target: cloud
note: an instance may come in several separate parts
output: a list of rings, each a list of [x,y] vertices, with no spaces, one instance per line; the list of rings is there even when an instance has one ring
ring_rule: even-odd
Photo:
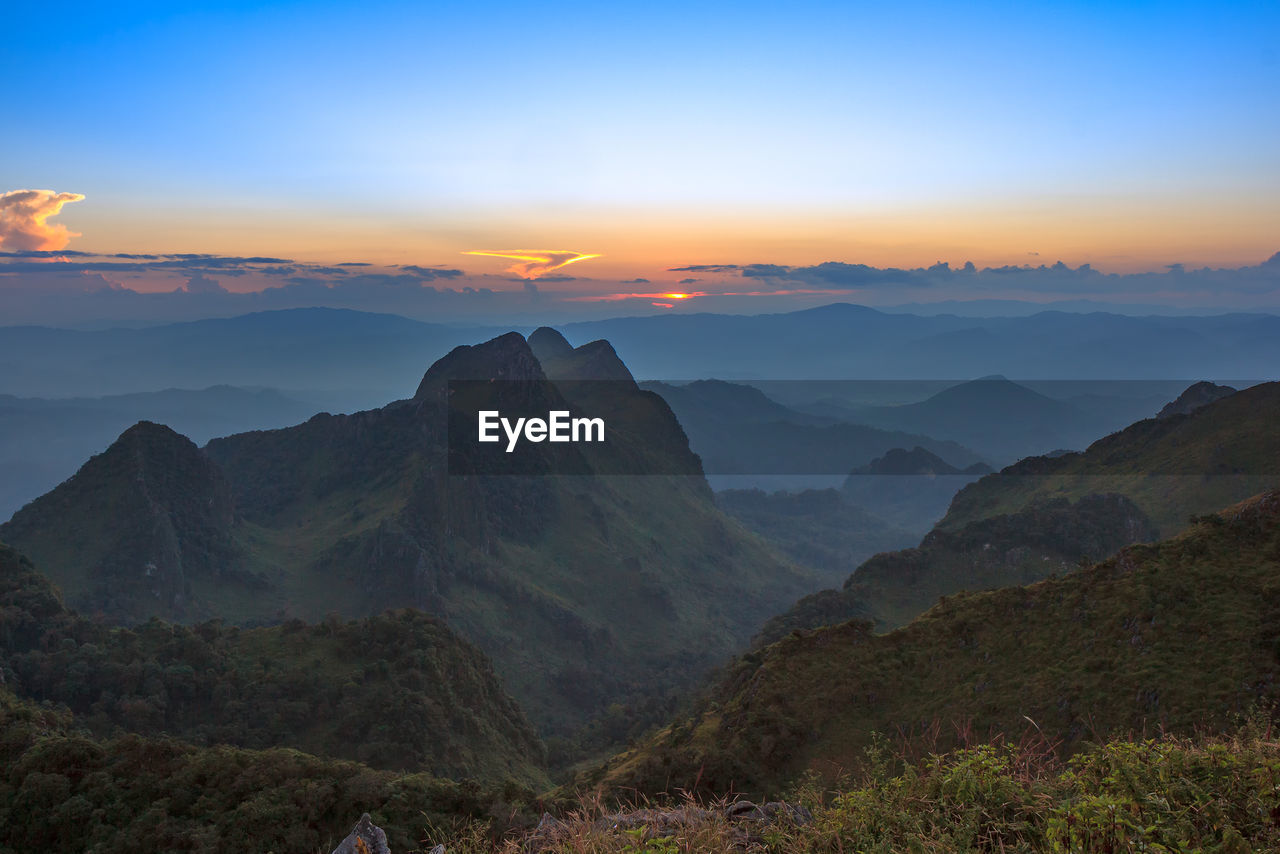
[[[445,269],[437,267],[424,267],[416,265],[406,265],[400,268],[400,269],[426,280],[433,280],[443,278],[456,278],[463,275],[462,270],[452,269]],[[340,266],[356,266],[356,265],[348,263]]]
[[[715,272],[720,273],[735,272],[741,269],[740,265],[734,264],[704,264],[702,265],[691,265],[679,267],[668,268],[668,272],[685,272],[704,273]]]
[[[862,264],[853,264],[842,262],[825,262],[820,264],[806,267],[786,267],[768,264],[754,264],[741,267],[741,274],[746,278],[775,279],[801,283],[814,287],[823,287],[838,289],[905,285],[909,286],[926,287],[932,284],[926,271],[891,268],[878,268]]]
[[[202,272],[197,272],[189,278],[182,289],[188,293],[227,293],[226,289],[215,279],[205,276]]]
[[[566,250],[472,250],[461,253],[466,255],[504,258],[518,262],[506,270],[526,279],[535,279],[574,263],[601,257],[599,254],[587,254]]]
[[[23,189],[10,191],[0,194],[0,246],[23,250],[49,251],[64,249],[72,237],[79,237],[60,224],[51,225],[46,221],[51,217],[58,215],[65,204],[84,200],[84,195],[73,193],[56,193],[50,190]]]

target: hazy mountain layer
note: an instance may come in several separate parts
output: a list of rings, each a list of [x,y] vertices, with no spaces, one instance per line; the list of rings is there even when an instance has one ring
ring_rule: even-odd
[[[702,457],[705,471],[721,475],[815,474],[841,476],[901,446],[922,446],[960,468],[981,461],[978,455],[954,442],[936,440],[919,434],[877,428],[803,413],[778,404],[753,387],[719,381],[699,381],[680,386],[663,383],[645,383],[643,387],[663,396],[688,434],[691,447]]]
[[[766,493],[761,490],[724,490],[715,494],[718,506],[796,561],[819,572],[823,582],[831,583],[841,581],[852,568],[878,552],[906,547],[919,536],[889,524],[845,500],[837,489]]]

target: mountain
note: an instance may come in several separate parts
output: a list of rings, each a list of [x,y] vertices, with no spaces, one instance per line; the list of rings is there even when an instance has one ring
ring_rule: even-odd
[[[850,569],[878,552],[906,547],[919,538],[906,530],[896,528],[861,508],[848,503],[836,489],[806,490],[795,493],[780,491],[770,493],[756,490],[723,490],[716,493],[716,505],[794,560],[817,571],[824,582],[839,581],[846,577]]]
[[[1026,317],[915,316],[842,303],[789,313],[754,315],[699,314],[620,318],[563,325],[560,330],[572,341],[610,340],[636,377],[671,381],[715,376],[731,380],[879,379],[960,380],[996,374],[1054,380],[1114,379],[1122,369],[1126,379],[1270,378],[1280,360],[1280,317],[1265,314],[1171,317],[1045,311]],[[0,393],[42,397],[92,396],[220,384],[345,391],[344,412],[385,399],[416,382],[422,368],[454,346],[498,334],[500,329],[424,323],[397,316],[337,309],[311,308],[261,312],[235,317],[134,329],[84,331],[8,325],[0,336]]]
[[[1202,317],[1128,316],[1099,312],[1042,311],[1026,317],[921,316],[883,312],[865,306],[834,304],[785,314],[739,315],[697,314],[623,318],[567,324],[560,329],[573,341],[607,337],[639,377],[672,380],[714,376],[730,380],[899,379],[966,379],[998,374],[1056,380],[1115,379],[1121,370],[1125,379],[1181,379],[1198,376],[1262,379],[1271,377],[1280,359],[1280,317],[1266,314],[1228,314]]]
[[[1126,425],[1127,421],[1116,422],[1067,402],[1053,399],[1002,377],[987,377],[953,386],[917,403],[894,406],[865,408],[857,413],[858,422],[882,428],[925,434],[964,445],[991,459],[1011,462],[1023,457],[1065,447],[1082,447],[1100,436]]]
[[[327,308],[299,308],[133,329],[82,331],[29,326],[5,327],[0,342],[0,394],[46,397],[98,396],[145,392],[166,388],[224,385],[302,389],[345,390],[354,401],[366,401],[408,386],[420,376],[421,366],[437,359],[453,347],[482,336],[488,331],[414,321],[400,316]]]
[[[855,468],[851,474],[855,476],[873,475],[878,476],[944,476],[967,475],[978,476],[991,473],[992,469],[984,463],[980,462],[972,464],[962,469],[952,465],[919,445],[909,451],[903,448],[894,448],[882,456],[862,466]]]
[[[234,534],[235,512],[231,486],[219,468],[188,439],[161,425],[143,421],[125,431],[105,452],[90,459],[74,477],[20,511],[0,529],[0,540],[16,543],[53,565],[74,569],[58,579],[70,600],[123,622],[137,622],[154,613],[183,616],[189,613],[189,599],[202,583],[212,588],[237,588],[250,595],[269,586],[263,577],[245,570],[244,550]]]
[[[984,463],[978,462],[962,468],[952,465],[923,447],[917,446],[909,451],[903,448],[893,448],[880,457],[854,469],[844,481],[841,491],[846,501],[856,506],[873,509],[877,515],[894,525],[922,536],[944,515],[954,495],[962,488],[992,470]]]
[[[455,635],[440,621],[412,611],[393,612],[350,623],[332,617],[315,626],[296,621],[279,626],[242,630],[214,621],[187,627],[154,619],[129,629],[115,629],[65,609],[55,587],[18,553],[0,544],[0,683],[31,700],[65,705],[94,733],[102,737],[119,730],[146,735],[169,734],[197,744],[227,744],[256,748],[286,746],[333,758],[357,760],[376,767],[428,771],[436,775],[545,785],[544,749],[521,711],[500,686],[487,657]]]
[[[270,389],[247,389],[223,385],[198,390],[170,389],[155,392],[88,398],[21,398],[0,394],[0,520],[7,520],[18,508],[73,475],[83,461],[106,448],[125,429],[142,420],[166,424],[199,444],[215,436],[246,430],[292,425],[314,413],[310,399]]]
[[[809,474],[843,477],[852,469],[903,445],[920,446],[962,467],[981,461],[977,454],[953,442],[935,440],[922,435],[886,430],[799,412],[778,404],[753,387],[719,381],[699,381],[680,386],[646,381],[642,386],[664,397],[689,437],[690,446],[702,459],[707,474],[760,476]]]
[[[1122,495],[1086,495],[1073,504],[1062,498],[1031,506],[1015,513],[976,521],[957,530],[933,530],[916,547],[878,553],[859,565],[845,580],[841,590],[826,590],[804,597],[788,611],[768,621],[755,643],[770,643],[797,629],[810,629],[858,618],[872,619],[880,630],[905,625],[944,597],[964,591],[973,592],[1039,581],[1049,576],[1072,571],[1082,563],[1099,560],[1128,545],[1155,539],[1155,531],[1147,517],[1130,501]]]
[[[552,368],[577,380],[549,382],[525,338],[509,333],[482,344],[456,347],[425,372],[413,398],[351,415],[320,414],[295,427],[241,434],[212,441],[202,450],[156,426],[140,425],[60,487],[32,503],[0,529],[0,538],[30,554],[62,589],[75,609],[127,625],[149,615],[186,621],[219,617],[244,625],[320,619],[331,610],[351,618],[412,606],[444,619],[453,630],[490,656],[504,684],[543,731],[569,732],[614,703],[680,690],[745,644],[762,621],[819,584],[718,510],[679,424],[659,396],[638,388],[605,341],[574,349]],[[598,404],[617,428],[598,451],[575,445],[535,445],[525,475],[478,475],[491,460],[480,454],[449,455],[450,387],[467,380],[509,396],[535,395],[540,406],[569,409]],[[566,459],[583,471],[686,472],[642,477],[548,476]],[[161,479],[153,460],[166,460],[170,473]]]
[[[1178,532],[1189,516],[1203,514],[1280,484],[1280,383],[1272,382],[1251,387],[1203,405],[1190,413],[1143,420],[1097,441],[1082,452],[1026,459],[961,489],[939,527],[954,530],[983,517],[1011,513],[1033,502],[1055,497],[1077,498],[1092,492],[1120,492],[1134,501],[1153,521],[1163,537]]]
[[[1280,699],[1277,641],[1280,631],[1278,555],[1280,551],[1280,493],[1272,491],[1201,520],[1180,536],[1152,545],[1134,545],[1089,568],[1032,585],[949,597],[907,626],[878,636],[868,622],[856,620],[811,632],[799,632],[742,658],[716,682],[696,712],[577,781],[639,791],[774,792],[807,769],[832,778],[861,764],[876,732],[902,742],[920,738],[936,752],[967,738],[1002,733],[1013,742],[1026,730],[1067,752],[1115,733],[1162,731],[1184,733],[1229,729],[1242,711]]]
[[[1207,404],[1235,393],[1238,390],[1229,386],[1220,385],[1206,381],[1197,383],[1189,387],[1176,399],[1165,405],[1157,414],[1156,418],[1166,418],[1176,415],[1186,415]]]

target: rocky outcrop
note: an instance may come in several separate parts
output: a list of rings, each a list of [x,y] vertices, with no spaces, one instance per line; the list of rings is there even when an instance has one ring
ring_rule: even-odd
[[[1162,408],[1156,417],[1161,420],[1177,415],[1183,415],[1188,414],[1210,403],[1235,393],[1235,388],[1206,381],[1202,381],[1192,385],[1182,392],[1179,397]]]
[[[391,854],[384,830],[373,823],[369,814],[365,812],[346,838],[333,850],[332,854]]]

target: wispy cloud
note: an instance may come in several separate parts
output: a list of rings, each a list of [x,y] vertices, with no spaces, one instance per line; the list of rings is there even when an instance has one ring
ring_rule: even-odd
[[[48,219],[59,214],[65,204],[84,200],[84,195],[73,193],[59,193],[49,190],[22,189],[0,193],[0,246],[20,250],[32,250],[45,251],[65,249],[72,237],[79,236],[60,224],[48,224]]]
[[[588,254],[565,250],[472,250],[461,253],[466,255],[502,258],[517,261],[506,270],[526,279],[536,279],[574,263],[601,257],[599,254]]]

